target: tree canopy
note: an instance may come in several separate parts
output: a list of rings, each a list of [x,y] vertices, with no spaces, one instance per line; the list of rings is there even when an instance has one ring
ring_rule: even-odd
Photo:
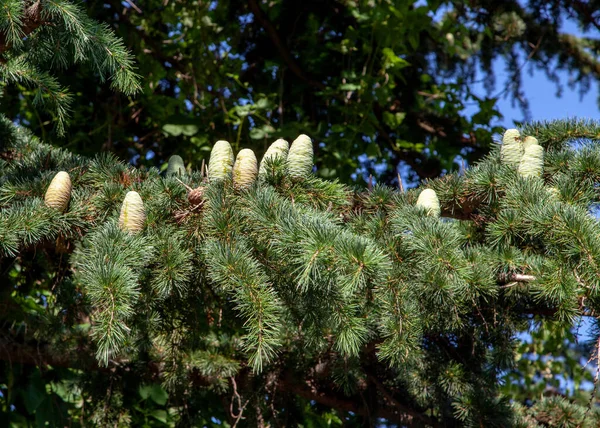
[[[3,86],[0,120],[0,416],[12,426],[522,426],[598,426],[598,296],[600,224],[594,215],[600,198],[600,123],[577,119],[530,123],[508,130],[493,128],[497,96],[481,97],[471,91],[479,67],[493,83],[492,62],[504,57],[515,84],[502,90],[526,107],[519,84],[524,59],[556,77],[556,70],[566,70],[583,91],[598,71],[595,40],[560,33],[560,21],[567,16],[589,29],[598,27],[594,5],[582,2],[416,2],[186,2],[173,0],[75,3],[64,0],[4,0],[0,20],[0,76]],[[408,192],[394,182],[398,165],[409,165],[416,177],[430,179]],[[357,185],[351,181],[355,173],[372,173],[380,184]],[[452,171],[457,154],[468,160],[468,168]],[[475,102],[481,111],[470,117],[463,111],[467,102]],[[585,319],[588,339],[579,334]]]
[[[61,424],[179,426],[262,425],[378,425],[449,426],[597,426],[600,420],[595,391],[568,388],[553,376],[564,375],[571,383],[594,382],[594,372],[576,367],[571,374],[562,371],[587,352],[593,362],[599,355],[572,342],[572,331],[584,317],[597,323],[600,225],[588,210],[599,198],[595,183],[600,179],[599,123],[576,121],[541,123],[506,132],[502,146],[464,174],[451,174],[406,192],[379,185],[362,190],[318,178],[302,166],[313,159],[310,138],[301,135],[289,148],[264,160],[261,176],[253,153],[235,155],[228,143],[215,145],[207,174],[173,167],[163,176],[154,167],[146,172],[119,162],[112,154],[86,158],[44,144],[23,129],[2,120],[0,242],[3,303],[0,354],[6,381],[1,387],[4,417],[20,426],[31,420]],[[530,345],[521,348],[515,336],[536,320],[548,323]],[[573,139],[587,142],[583,149],[570,146]],[[568,357],[556,366],[549,354]]]
[[[9,86],[2,108],[12,118],[21,118],[35,133],[87,156],[108,148],[122,158],[157,167],[176,151],[190,164],[206,159],[213,143],[221,138],[232,142],[235,149],[250,147],[260,156],[274,138],[292,138],[305,131],[316,141],[318,175],[349,182],[355,173],[374,176],[383,182],[394,183],[399,165],[409,167],[410,179],[433,177],[457,168],[456,157],[461,155],[469,164],[489,151],[499,112],[495,103],[503,95],[527,109],[521,77],[530,67],[543,71],[558,84],[559,71],[568,72],[571,88],[585,92],[600,73],[596,32],[599,26],[595,3],[578,1],[430,1],[426,2],[368,1],[178,1],[150,0],[140,3],[111,0],[84,2],[89,16],[113,29],[136,58],[137,73],[142,76],[140,92],[136,96],[119,95],[97,80],[106,75],[94,68],[102,59],[84,63],[67,48],[56,51],[35,43],[57,43],[45,35],[60,28],[32,16],[6,15],[4,26],[7,40],[28,33],[21,49],[38,48],[47,54],[35,57],[56,70],[52,74],[76,101],[67,135],[62,139],[53,137],[51,116],[31,103],[36,95],[19,86]],[[509,82],[495,82],[493,62],[504,63],[509,73]],[[578,37],[563,31],[565,19],[578,23],[587,36]],[[30,2],[43,10],[70,3],[62,0]],[[67,29],[80,30],[88,25],[87,18],[77,15],[78,27],[64,21]],[[474,82],[484,80],[488,93],[475,93]],[[13,0],[5,2],[18,12],[26,2]],[[83,36],[74,31],[74,48]],[[3,55],[12,55],[4,42]]]

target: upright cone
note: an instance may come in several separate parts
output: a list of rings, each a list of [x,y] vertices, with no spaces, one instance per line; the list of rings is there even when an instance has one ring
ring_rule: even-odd
[[[208,168],[208,177],[210,181],[222,181],[229,177],[232,171],[234,160],[234,156],[233,151],[229,142],[222,140],[218,140],[215,144],[211,152]]]
[[[49,207],[53,208],[61,212],[65,212],[69,204],[72,189],[72,185],[70,177],[68,173],[64,171],[60,171],[55,176],[51,182],[45,194],[45,204]]]
[[[289,143],[283,139],[279,139],[272,143],[269,147],[265,153],[260,163],[259,172],[259,177],[263,177],[267,175],[266,165],[269,160],[273,160],[278,157],[284,161],[287,159],[289,150]]]
[[[307,136],[302,134],[294,140],[289,150],[287,162],[287,171],[292,180],[301,180],[306,178],[311,174],[313,166],[313,148],[311,139]]]
[[[530,145],[539,145],[538,141],[535,137],[531,136],[527,136],[523,141],[523,147],[525,151]]]
[[[516,129],[509,129],[504,132],[501,149],[501,159],[503,164],[518,167],[522,156],[524,151],[523,144],[522,144],[519,131]]]
[[[439,217],[441,213],[440,203],[436,193],[433,189],[424,189],[419,195],[418,200],[417,198],[416,206],[421,207],[427,210],[427,215],[435,217]]]
[[[251,186],[256,181],[257,175],[257,160],[253,151],[249,149],[242,149],[238,154],[233,169],[233,182],[235,187],[239,189],[245,189]]]
[[[522,158],[520,162],[518,172],[523,177],[541,177],[543,172],[544,158],[544,151],[543,147],[537,144],[531,144],[526,148]]]
[[[142,199],[138,193],[134,191],[129,191],[126,195],[122,204],[119,219],[119,226],[124,230],[129,232],[136,233],[142,230],[145,222],[146,216],[145,210]]]
[[[182,158],[178,155],[174,155],[169,158],[167,170],[166,175],[169,176],[175,175],[178,176],[185,176],[186,172],[185,166]]]

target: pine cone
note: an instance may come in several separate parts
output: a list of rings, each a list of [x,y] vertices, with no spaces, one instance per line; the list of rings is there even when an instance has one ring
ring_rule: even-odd
[[[541,177],[543,171],[544,157],[544,150],[542,146],[535,144],[530,144],[526,149],[520,162],[518,172],[523,177]]]
[[[212,181],[216,181],[225,180],[231,173],[234,161],[234,156],[233,151],[229,142],[222,140],[218,140],[215,144],[212,150],[208,167],[208,178]]]
[[[144,226],[146,215],[142,199],[138,193],[134,191],[129,191],[126,195],[122,204],[119,219],[119,225],[123,230],[135,233],[141,231]]]
[[[196,206],[202,203],[204,199],[204,194],[205,188],[203,187],[199,187],[189,191],[188,195],[187,195],[189,203],[194,206]]]
[[[233,169],[233,182],[235,187],[239,189],[245,189],[250,187],[255,181],[257,177],[257,160],[253,151],[249,149],[242,149],[238,154]]]
[[[503,140],[501,148],[501,155],[502,163],[506,165],[511,165],[515,167],[518,167],[522,156],[524,151],[523,144],[522,144],[519,131],[516,129],[509,129],[505,131],[503,136]]]
[[[272,143],[269,147],[265,153],[261,161],[258,174],[260,178],[267,175],[266,164],[268,160],[273,160],[279,157],[285,161],[287,159],[289,150],[289,143],[283,139],[279,139]]]
[[[531,136],[527,136],[523,141],[523,147],[525,151],[530,145],[539,145],[539,143],[537,139],[535,137]]]
[[[185,166],[182,158],[178,155],[174,155],[169,158],[167,170],[166,175],[169,176],[173,175],[180,176],[186,176],[186,171]]]
[[[433,189],[424,189],[419,195],[418,200],[417,198],[416,206],[421,207],[426,209],[429,216],[439,217],[441,213],[440,203],[436,193]]]
[[[49,207],[53,208],[61,212],[65,212],[69,204],[72,189],[72,185],[70,177],[68,173],[64,171],[60,171],[55,175],[48,188],[45,195],[45,204]]]
[[[302,134],[293,142],[288,154],[287,171],[292,180],[301,180],[306,178],[311,174],[313,166],[313,148],[311,139],[307,135]]]

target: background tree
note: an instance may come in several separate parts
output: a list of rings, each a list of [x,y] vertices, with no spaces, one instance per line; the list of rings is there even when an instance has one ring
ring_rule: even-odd
[[[417,193],[397,194],[385,188],[353,192],[338,184],[311,178],[302,183],[291,182],[283,165],[273,165],[275,175],[265,184],[244,194],[227,184],[208,186],[203,204],[190,203],[179,180],[125,166],[112,156],[85,158],[40,143],[36,138],[3,119],[0,142],[0,235],[2,410],[11,423],[170,425],[240,423],[322,424],[387,423],[478,425],[585,423],[596,426],[595,394],[563,385],[554,375],[562,372],[575,386],[594,380],[595,371],[581,370],[582,356],[594,362],[596,343],[575,342],[580,317],[595,319],[595,276],[597,225],[585,212],[596,200],[598,125],[576,121],[531,125],[524,135],[536,135],[549,153],[543,180],[524,180],[500,162],[497,152],[464,176],[452,175],[428,184],[439,193],[445,215],[461,221],[440,222],[414,207]],[[206,131],[200,127],[194,105],[184,97],[197,75],[171,74],[178,58],[187,36],[176,24],[160,33],[175,50],[155,63],[164,77],[148,84],[153,90],[128,101],[96,83],[111,77],[115,89],[135,93],[138,81],[127,54],[116,37],[69,2],[4,2],[1,78],[7,86],[3,106],[45,138],[91,154],[105,142],[125,159],[157,164],[170,153],[162,143],[177,143],[187,160],[205,158],[211,141],[225,135],[238,147],[253,140],[262,148],[273,139],[270,125],[288,138],[314,124],[320,158],[348,157],[363,131],[341,140],[336,123],[349,130],[353,120],[375,112],[358,101],[368,99],[346,74],[329,90],[312,90],[315,83],[292,72],[293,86],[287,80],[289,60],[251,71],[247,56],[262,44],[275,43],[268,22],[285,8],[255,9],[256,15],[240,14],[246,6],[217,3],[187,12],[200,17],[211,35],[223,33],[210,22],[228,22],[224,11],[241,20],[245,40],[254,40],[238,58],[241,41],[230,36],[205,49],[220,60],[203,82],[222,82],[204,110],[216,112]],[[141,191],[149,216],[142,235],[129,236],[116,226],[121,200],[131,188]],[[57,169],[70,171],[75,189],[68,212],[63,214],[44,207],[41,199]],[[385,64],[374,62],[391,80],[388,102],[409,90],[401,82],[411,65],[381,49]],[[256,73],[266,82],[279,83],[279,100],[301,99],[293,115],[286,104],[277,118],[274,98],[260,95],[241,72]],[[357,25],[373,10],[349,3],[322,18],[327,25],[336,12]],[[545,325],[513,354],[514,336],[542,318]],[[592,24],[594,15],[583,4],[555,6],[556,15],[576,7],[581,19]],[[161,3],[173,21],[186,16],[183,3]],[[391,165],[378,127],[364,152],[377,145],[387,165]],[[74,122],[67,140],[56,139],[49,129],[60,132],[70,110]],[[320,67],[333,61],[317,54],[307,76],[321,76]],[[375,3],[396,18],[409,13],[409,25],[420,15]],[[571,54],[593,66],[593,45]],[[105,120],[89,135],[89,127],[100,105],[104,107]],[[397,125],[424,128],[401,109]],[[575,138],[592,142],[589,148],[575,152],[568,144]],[[134,19],[132,2],[123,12],[106,19]],[[204,190],[199,172],[181,179]],[[348,179],[358,163],[344,165],[338,176]],[[299,46],[312,40],[308,18]],[[147,145],[140,130],[146,126],[157,144]],[[74,106],[59,78],[84,105]],[[117,29],[157,31],[141,24],[135,28],[120,24]],[[241,74],[218,74],[231,65],[239,68]],[[432,251],[450,257],[429,263]],[[315,245],[328,250],[313,260]],[[375,67],[364,74],[377,84]],[[327,164],[321,163],[318,173],[330,176]],[[373,40],[387,40],[384,33],[373,31]],[[169,111],[168,121],[156,122],[162,111]],[[440,136],[423,140],[430,149]],[[142,157],[151,151],[158,156],[150,162]],[[322,120],[328,107],[333,121]],[[440,67],[434,60],[422,69]],[[61,76],[62,67],[77,63]],[[199,85],[199,93],[215,88]],[[141,66],[139,74],[153,76]],[[300,235],[305,246],[294,244]]]
[[[543,71],[554,81],[561,71],[568,73],[572,87],[585,92],[600,73],[597,53],[598,5],[593,2],[569,1],[488,2],[434,1],[420,3],[389,1],[180,1],[148,0],[143,3],[112,1],[85,1],[89,16],[111,26],[136,56],[139,74],[144,76],[142,93],[134,98],[116,94],[106,86],[98,85],[94,71],[85,66],[69,67],[58,78],[78,98],[68,138],[58,140],[47,133],[52,126],[47,115],[31,106],[32,96],[19,97],[23,88],[12,87],[2,106],[11,118],[21,117],[38,134],[79,153],[92,154],[108,148],[124,159],[134,158],[140,164],[159,165],[176,151],[189,163],[205,159],[214,140],[230,140],[235,148],[250,147],[261,155],[274,137],[292,138],[306,131],[317,141],[318,175],[348,182],[357,169],[367,176],[371,174],[390,184],[396,179],[397,165],[409,165],[412,178],[434,177],[454,167],[457,154],[471,162],[486,153],[491,145],[495,119],[500,116],[495,104],[500,96],[509,96],[524,109],[528,108],[521,81],[525,64]],[[501,58],[509,71],[509,86],[496,88],[492,63]],[[565,18],[579,23],[590,37],[577,37],[560,31]],[[487,83],[488,95],[473,92],[473,82],[481,78]],[[475,114],[465,114],[465,107],[475,108]]]

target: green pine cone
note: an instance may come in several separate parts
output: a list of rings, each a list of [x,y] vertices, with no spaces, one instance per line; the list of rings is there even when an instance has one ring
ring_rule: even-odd
[[[294,140],[289,151],[287,161],[287,171],[292,180],[301,180],[307,178],[312,173],[314,152],[313,151],[312,140],[307,136],[302,134]]]
[[[134,233],[141,231],[143,229],[146,216],[144,205],[140,195],[134,191],[129,191],[126,195],[122,204],[119,219],[119,225],[122,230]]]
[[[185,165],[182,158],[178,155],[174,155],[169,158],[167,170],[166,175],[169,176],[174,175],[181,176],[185,176],[186,172]]]
[[[257,160],[254,152],[250,149],[242,149],[238,154],[233,169],[233,182],[235,187],[239,189],[245,189],[251,186],[256,181],[257,175]]]
[[[266,166],[267,160],[272,160],[278,157],[285,161],[287,159],[289,150],[289,143],[283,139],[279,139],[272,143],[269,147],[265,153],[261,161],[258,174],[261,178],[267,174]]]
[[[426,209],[429,216],[439,217],[441,213],[441,209],[439,200],[436,193],[433,189],[424,189],[419,195],[418,200],[417,198],[416,206]]]
[[[222,140],[218,140],[215,144],[211,152],[208,168],[208,176],[210,181],[219,181],[224,180],[229,177],[232,171],[234,160],[234,156],[233,151],[229,142]]]
[[[501,159],[503,164],[518,167],[522,156],[523,156],[524,148],[521,140],[519,131],[516,129],[509,129],[504,132],[501,149]]]
[[[65,212],[69,204],[72,189],[72,185],[70,177],[68,173],[64,171],[59,171],[52,180],[45,194],[45,204],[49,207],[53,208],[61,212]]]
[[[520,162],[518,170],[519,174],[523,177],[541,177],[543,172],[544,158],[544,150],[542,146],[535,144],[531,144],[526,148],[522,158]]]

